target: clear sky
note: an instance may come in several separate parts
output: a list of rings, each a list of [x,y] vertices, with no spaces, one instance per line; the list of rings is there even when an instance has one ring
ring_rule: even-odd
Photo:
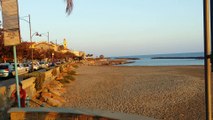
[[[20,17],[30,14],[31,16],[32,28],[33,32],[45,33],[50,32],[50,40],[62,44],[64,38],[68,39],[68,47],[71,49],[84,51],[87,53],[98,55],[102,54],[106,56],[142,55],[147,54],[172,53],[191,52],[198,52],[203,51],[203,5],[202,0],[74,0],[74,8],[72,14],[68,17],[65,12],[66,3],[62,0],[19,0],[19,7]],[[29,41],[29,30],[27,22],[20,20],[21,30],[21,36],[24,41]],[[47,36],[39,37],[34,36],[32,40],[37,41],[47,40]]]

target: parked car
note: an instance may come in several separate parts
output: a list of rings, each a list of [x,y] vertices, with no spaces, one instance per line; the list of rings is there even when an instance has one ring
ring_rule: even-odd
[[[0,66],[0,77],[9,77],[14,76],[13,72],[15,71],[14,67],[12,67],[14,66],[9,63],[1,63]]]
[[[42,69],[43,68],[47,68],[49,66],[47,62],[42,61],[40,62],[39,63]]]
[[[31,65],[27,63],[23,63],[23,65],[25,69],[28,73],[32,72],[32,65]]]
[[[50,62],[48,66],[51,67],[57,66],[56,65],[56,63],[52,62]]]
[[[33,70],[37,71],[37,70],[41,69],[40,68],[39,64],[35,63],[33,63]],[[31,63],[31,65],[32,65],[32,64]]]
[[[18,74],[21,74],[26,73],[27,70],[26,69],[23,65],[22,63],[17,63],[17,66]],[[11,64],[13,67],[14,69],[15,67],[15,63],[11,63]],[[15,75],[15,72],[12,74]]]
[[[22,63],[17,63],[17,67],[18,71],[21,71],[19,72],[24,71],[25,71],[24,67]],[[15,68],[15,63],[11,63],[11,66],[12,64]]]

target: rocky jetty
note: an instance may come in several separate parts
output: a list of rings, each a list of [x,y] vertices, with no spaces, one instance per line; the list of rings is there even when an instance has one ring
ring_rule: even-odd
[[[204,59],[204,57],[153,57],[150,59]]]

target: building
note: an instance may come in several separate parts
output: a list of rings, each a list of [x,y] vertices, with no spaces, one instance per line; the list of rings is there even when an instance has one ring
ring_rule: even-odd
[[[35,49],[46,50],[44,51],[51,50],[58,51],[58,48],[59,46],[52,43],[44,42],[40,42],[32,44],[32,48]]]
[[[34,49],[47,51],[48,50],[53,50],[57,52],[65,53],[68,52],[72,53],[76,56],[78,57],[82,57],[85,58],[85,54],[86,56],[85,52],[82,51],[70,50],[67,48],[67,41],[65,38],[63,41],[63,45],[58,45],[51,42],[50,43],[43,41],[45,42],[41,42],[33,43],[31,47]]]

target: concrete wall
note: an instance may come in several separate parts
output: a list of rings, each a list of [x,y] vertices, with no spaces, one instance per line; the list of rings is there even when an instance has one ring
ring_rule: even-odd
[[[45,78],[44,85],[48,84],[48,83],[56,78],[60,73],[59,67],[56,67],[56,68],[50,70],[46,72],[44,72],[45,76]],[[55,77],[52,73],[54,69],[56,69],[57,73],[57,74]]]
[[[13,108],[9,110],[11,120],[53,120],[154,120],[156,119],[141,116],[137,115],[121,113],[117,112],[104,111],[96,110],[80,109],[74,108],[76,109],[68,108],[47,108],[41,107],[43,108]]]
[[[36,78],[34,77],[30,77],[32,78],[29,78],[25,80],[22,81],[23,87],[26,91],[27,92],[27,96],[32,97],[36,92],[35,86],[35,82]],[[4,97],[10,97],[11,94],[14,90],[16,86],[15,83],[13,84],[8,86],[4,86],[0,87],[0,95]],[[45,80],[43,85],[49,84],[48,83],[52,80],[53,80],[58,76],[60,72],[59,67],[55,67],[57,68],[53,68],[56,69],[57,73],[56,77],[55,75],[54,77],[52,74],[53,69],[49,70],[49,71],[44,72],[45,76]]]
[[[36,78],[34,77],[32,77],[27,79],[23,81],[22,80],[23,88],[26,90],[27,94],[28,95],[31,97],[36,91],[35,90],[35,82]],[[16,86],[17,85],[13,84],[12,85],[0,87],[0,93],[1,95],[6,97],[10,97],[10,96],[12,92],[12,90],[13,92]]]

